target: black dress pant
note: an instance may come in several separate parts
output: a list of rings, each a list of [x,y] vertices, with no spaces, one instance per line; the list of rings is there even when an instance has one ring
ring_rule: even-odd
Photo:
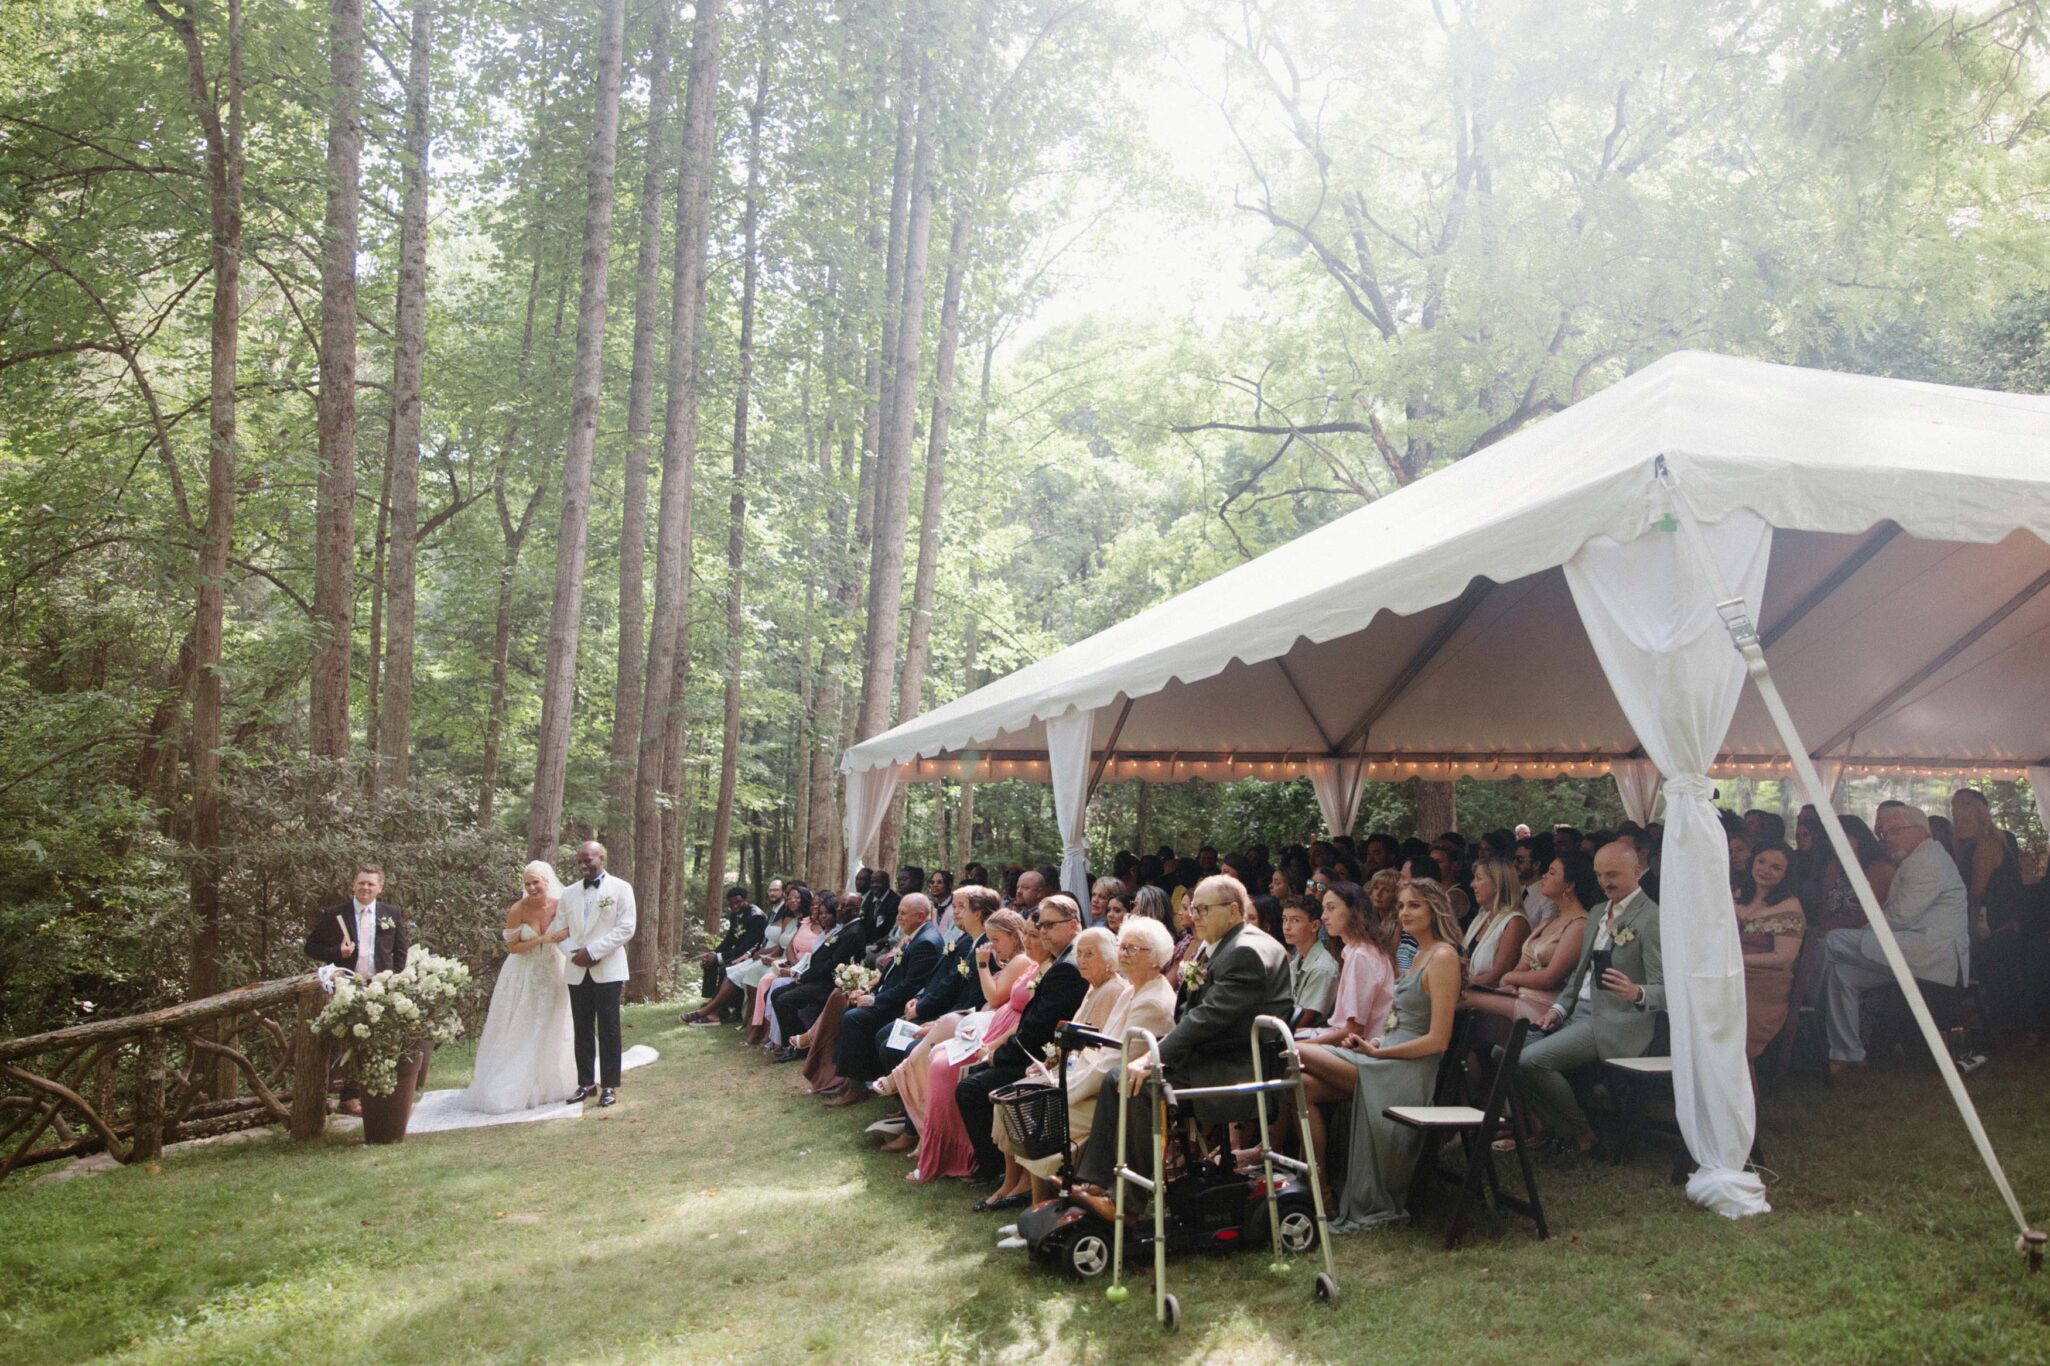
[[[833,989],[831,983],[808,983],[801,980],[775,993],[770,997],[770,1007],[776,1014],[782,1037],[787,1044],[809,1028],[816,1020]]]
[[[872,1006],[850,1008],[843,1015],[836,1045],[835,1068],[842,1076],[858,1083],[865,1083],[882,1077],[888,1069],[882,1057],[879,1034],[885,1034],[894,1024],[894,1018],[885,1018],[883,1012]]]
[[[1026,1073],[1022,1067],[989,1065],[964,1074],[958,1079],[956,1087],[956,1104],[976,1154],[977,1175],[985,1177],[1000,1174],[1004,1167],[1003,1154],[993,1137],[994,1105],[990,1094],[1022,1079]]]
[[[568,986],[574,1030],[574,1043],[578,1086],[592,1086],[595,1071],[598,1085],[615,1089],[620,1083],[622,982],[598,983],[587,973],[584,979]]]

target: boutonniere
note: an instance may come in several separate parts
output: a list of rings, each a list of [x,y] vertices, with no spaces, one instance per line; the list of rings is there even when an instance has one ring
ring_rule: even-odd
[[[393,918],[389,916],[384,916],[379,918],[378,925],[381,930],[393,930],[395,927],[395,922]]]
[[[600,910],[612,908],[616,903],[616,898],[610,894],[601,894],[596,903]]]
[[[957,972],[961,977],[966,978],[971,975],[970,965],[965,959],[957,963]]]
[[[1186,993],[1193,997],[1206,986],[1210,960],[1206,958],[1185,965],[1183,973],[1183,983]]]
[[[1612,937],[1613,946],[1619,947],[1627,945],[1637,939],[1637,933],[1635,929],[1630,927],[1622,927],[1615,931]]]
[[[1025,991],[1028,999],[1035,994],[1039,983],[1038,977],[1034,976],[1025,986]]]
[[[1383,1023],[1383,1034],[1394,1033],[1399,1028],[1399,1013],[1392,1008]]]
[[[1047,1042],[1042,1049],[1042,1055],[1049,1066],[1057,1066],[1061,1049],[1057,1042]]]

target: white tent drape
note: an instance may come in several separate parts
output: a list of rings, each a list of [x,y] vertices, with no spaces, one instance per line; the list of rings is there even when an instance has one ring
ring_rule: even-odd
[[[2046,830],[2050,830],[2050,765],[2032,765],[2027,768],[2027,776],[2033,792],[2039,816]]]
[[[1649,759],[1628,759],[1612,762],[1611,773],[1618,789],[1626,816],[1641,826],[1650,824],[1654,814],[1661,778],[1658,766]]]
[[[1698,1167],[1688,1184],[1689,1198],[1731,1218],[1768,1211],[1761,1181],[1745,1169],[1756,1124],[1744,1049],[1746,1025],[1744,973],[1728,877],[1728,850],[1706,772],[1720,749],[1743,688],[1745,669],[1679,536],[1653,529],[1624,544],[1597,536],[1565,564],[1566,576],[1591,643],[1611,687],[1644,750],[1666,777],[1660,924],[1677,1118]],[[1772,527],[1752,513],[1737,513],[1705,530],[1711,553],[1756,616],[1772,541]]]
[[[1078,905],[1086,910],[1089,904],[1086,827],[1089,773],[1094,717],[1093,710],[1075,708],[1045,723],[1048,764],[1058,826],[1062,840],[1061,889],[1076,899]]]
[[[1812,762],[1830,803],[1833,809],[1845,764],[1840,760],[1816,759]]]
[[[846,805],[844,831],[847,854],[846,889],[853,890],[856,875],[875,845],[885,814],[894,798],[905,772],[904,766],[893,764],[864,770],[848,772],[846,776]]]
[[[1366,764],[1356,759],[1342,757],[1313,759],[1307,766],[1317,801],[1328,833],[1334,837],[1351,834],[1366,784]]]

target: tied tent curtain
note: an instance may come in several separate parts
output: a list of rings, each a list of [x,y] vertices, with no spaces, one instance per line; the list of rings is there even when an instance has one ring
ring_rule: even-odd
[[[1060,870],[1061,890],[1071,895],[1086,914],[1089,904],[1086,827],[1090,759],[1094,717],[1094,710],[1075,708],[1045,723],[1048,764],[1058,827],[1063,846]]]
[[[1358,760],[1340,757],[1314,759],[1307,765],[1315,796],[1328,834],[1334,837],[1350,834],[1356,820],[1366,781],[1366,764]]]
[[[2032,789],[2039,816],[2046,830],[2050,830],[2050,765],[2032,765],[2027,768],[2027,777]]]
[[[846,774],[846,806],[844,831],[847,854],[846,889],[852,892],[857,873],[873,850],[886,813],[904,776],[904,766],[892,764],[863,770],[851,771]]]
[[[1745,682],[1745,668],[1679,535],[1653,529],[1626,543],[1597,536],[1564,565],[1572,595],[1607,680],[1646,754],[1664,777],[1665,827],[1662,846],[1660,924],[1677,1118],[1698,1168],[1687,1184],[1690,1199],[1731,1218],[1769,1211],[1761,1181],[1746,1169],[1756,1123],[1745,1055],[1746,1015],[1745,982],[1728,874],[1728,845],[1712,799],[1708,769],[1721,747]],[[1711,554],[1756,617],[1772,541],[1772,527],[1754,514],[1740,512],[1703,529]]]
[[[1661,778],[1658,766],[1651,759],[1627,759],[1615,761],[1611,766],[1611,774],[1617,786],[1626,816],[1641,826],[1650,824],[1655,810]]]

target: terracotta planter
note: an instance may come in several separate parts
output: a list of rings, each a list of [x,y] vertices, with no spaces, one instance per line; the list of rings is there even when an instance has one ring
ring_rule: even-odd
[[[390,1095],[381,1097],[364,1094],[361,1098],[364,1140],[366,1144],[397,1144],[404,1140],[415,1098],[417,1074],[417,1068],[402,1068],[396,1086]]]

